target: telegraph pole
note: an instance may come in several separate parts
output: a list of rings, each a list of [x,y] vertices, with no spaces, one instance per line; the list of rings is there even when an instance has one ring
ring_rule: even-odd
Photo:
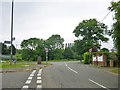
[[[11,19],[11,52],[10,61],[10,65],[12,65],[12,56],[13,58],[12,51],[12,47],[13,35],[13,12],[14,4],[14,0],[12,0],[12,6]]]

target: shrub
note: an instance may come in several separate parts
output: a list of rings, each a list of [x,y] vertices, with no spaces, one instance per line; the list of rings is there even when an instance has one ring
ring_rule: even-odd
[[[87,53],[84,53],[84,64],[88,64],[89,62],[89,52],[85,52]]]

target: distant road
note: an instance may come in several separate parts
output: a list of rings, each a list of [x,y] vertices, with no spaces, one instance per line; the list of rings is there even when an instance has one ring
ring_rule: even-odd
[[[109,88],[117,88],[118,86],[118,76],[113,74],[108,73],[97,70],[94,68],[88,65],[81,64],[80,62],[53,62],[53,65],[42,69],[43,70],[36,70],[23,72],[19,72],[3,73],[2,76],[2,87],[5,88],[102,88],[100,89],[104,88],[104,90],[109,90]]]

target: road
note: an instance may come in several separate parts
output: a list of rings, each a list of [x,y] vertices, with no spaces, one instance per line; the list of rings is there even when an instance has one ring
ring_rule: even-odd
[[[95,69],[96,68],[91,67],[88,65],[81,64],[80,62],[54,62],[52,66],[49,66],[45,68],[38,70],[29,71],[25,72],[21,72],[3,73],[2,76],[2,88],[98,88],[102,89],[102,88],[106,89],[111,90],[111,88],[118,88],[118,76],[110,73],[100,71]]]

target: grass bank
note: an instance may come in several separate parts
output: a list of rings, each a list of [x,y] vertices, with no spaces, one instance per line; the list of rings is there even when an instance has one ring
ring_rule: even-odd
[[[0,63],[0,68],[2,69],[13,68],[17,68],[26,67],[34,65],[37,65],[37,62],[35,61],[26,61],[28,62],[24,61],[17,61],[16,65],[13,60],[13,64],[11,65],[9,65],[9,61],[7,60],[3,60],[7,62]],[[47,63],[47,64],[43,61],[41,64],[44,65],[51,65],[51,63]]]

